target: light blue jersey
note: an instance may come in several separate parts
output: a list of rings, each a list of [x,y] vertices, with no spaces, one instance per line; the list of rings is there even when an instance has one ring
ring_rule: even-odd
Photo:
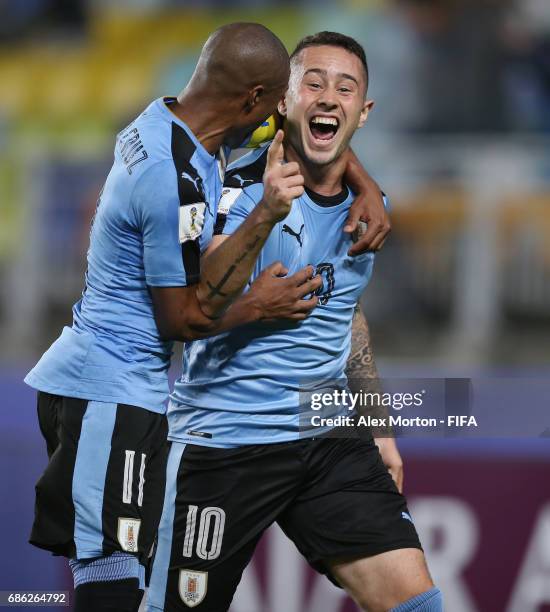
[[[210,242],[225,169],[225,151],[218,156],[210,155],[185,124],[168,109],[174,98],[157,99],[132,123],[117,136],[114,154],[114,163],[101,193],[91,233],[86,284],[82,297],[73,308],[73,325],[66,328],[24,380],[34,388],[54,394],[90,400],[130,404],[161,413],[165,411],[165,402],[169,392],[167,372],[172,351],[172,342],[162,341],[155,323],[149,287],[183,286],[196,283],[200,275],[200,253]]]
[[[305,321],[296,323],[250,324],[211,338],[186,344],[183,361],[183,373],[172,394],[168,412],[171,440],[202,445],[221,447],[289,441],[302,436],[319,434],[319,429],[309,431],[299,430],[299,390],[307,381],[345,379],[345,368],[351,345],[351,326],[354,309],[372,274],[374,255],[369,253],[353,258],[346,255],[352,243],[343,229],[354,196],[347,190],[338,197],[325,198],[307,192],[294,201],[289,215],[274,227],[255,265],[252,281],[264,268],[279,260],[289,269],[289,276],[310,263],[323,278],[323,286],[318,290],[319,304]],[[233,233],[263,196],[262,174],[265,168],[267,146],[243,157],[230,167],[219,206],[215,233]]]

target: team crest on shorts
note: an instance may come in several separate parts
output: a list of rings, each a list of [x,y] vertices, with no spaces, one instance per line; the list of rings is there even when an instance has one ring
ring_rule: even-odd
[[[188,607],[194,607],[200,604],[203,600],[207,591],[208,572],[187,570],[181,569],[179,575],[179,593],[182,600]]]
[[[123,551],[130,552],[138,552],[138,540],[141,523],[141,519],[127,518],[123,518],[119,517],[118,522],[117,539]]]

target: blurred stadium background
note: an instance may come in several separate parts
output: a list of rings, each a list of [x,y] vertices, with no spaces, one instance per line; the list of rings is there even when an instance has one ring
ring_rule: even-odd
[[[70,307],[82,290],[89,225],[95,202],[111,162],[115,134],[156,96],[178,93],[190,75],[202,43],[215,27],[234,20],[259,21],[274,30],[290,49],[304,35],[328,28],[354,36],[366,47],[371,69],[371,94],[377,106],[353,146],[392,200],[394,232],[378,260],[374,279],[363,300],[382,376],[454,377],[542,379],[550,374],[550,3],[546,0],[369,0],[325,1],[217,0],[0,0],[0,281],[0,396],[2,420],[0,439],[2,500],[0,517],[3,551],[0,572],[0,589],[69,589],[70,578],[63,562],[25,544],[33,512],[33,485],[47,460],[35,419],[34,393],[21,383],[24,374],[70,319]],[[502,440],[402,440],[406,490],[437,582],[445,593],[448,612],[541,612],[550,610],[550,439],[519,438]],[[356,609],[342,593],[311,572],[275,528],[266,535],[235,599],[233,612],[346,612]],[[529,418],[529,403],[518,402],[517,413]]]

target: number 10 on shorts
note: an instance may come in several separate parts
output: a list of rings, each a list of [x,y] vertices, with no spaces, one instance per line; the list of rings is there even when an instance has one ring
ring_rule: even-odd
[[[200,513],[198,536],[196,539],[196,553],[199,558],[205,560],[214,560],[220,555],[225,523],[225,513],[220,507],[204,507]],[[189,558],[193,556],[193,549],[197,525],[198,506],[194,505],[189,505],[186,523],[186,528],[183,549],[183,556]],[[210,546],[207,545],[210,540]]]

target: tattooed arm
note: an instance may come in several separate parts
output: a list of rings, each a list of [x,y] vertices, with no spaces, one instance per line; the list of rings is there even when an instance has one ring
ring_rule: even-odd
[[[238,299],[249,280],[258,255],[274,225],[289,213],[293,200],[303,193],[303,177],[296,162],[284,163],[283,133],[279,130],[268,151],[266,167],[263,177],[263,197],[236,231],[214,250],[209,250],[201,262],[201,272],[198,284],[185,287],[150,287],[156,324],[163,339],[187,341],[217,334],[222,330],[257,319],[262,314],[251,304],[254,294],[244,297],[224,316],[229,307]],[[294,295],[300,292],[313,291],[319,286],[320,279],[305,280],[298,292],[290,280],[285,284]],[[298,314],[303,314],[304,308],[298,306]],[[297,301],[295,296],[291,303]]]
[[[352,325],[352,345],[346,368],[349,389],[353,393],[372,393],[381,396],[382,392],[374,357],[368,324],[359,304],[357,304],[354,314]],[[372,430],[375,441],[380,451],[383,461],[395,482],[398,489],[401,493],[403,484],[403,463],[394,438],[392,436],[392,428],[387,422],[388,412],[385,406],[373,404],[359,409],[360,414],[370,415],[371,417],[380,419],[384,424]]]
[[[262,199],[238,229],[213,252],[205,258],[202,268],[201,281],[197,288],[197,296],[201,309],[207,317],[214,319],[220,317],[234,299],[240,295],[249,279],[259,253],[275,224],[287,216],[290,211],[292,201],[303,193],[304,179],[296,162],[284,163],[283,131],[279,130],[268,151],[263,181],[264,191]]]
[[[361,385],[368,378],[369,390],[373,384],[378,390],[378,374],[374,359],[370,338],[370,334],[367,322],[359,304],[357,304],[355,308],[352,324],[352,341],[350,353],[346,367],[346,374],[350,384],[357,384]]]

